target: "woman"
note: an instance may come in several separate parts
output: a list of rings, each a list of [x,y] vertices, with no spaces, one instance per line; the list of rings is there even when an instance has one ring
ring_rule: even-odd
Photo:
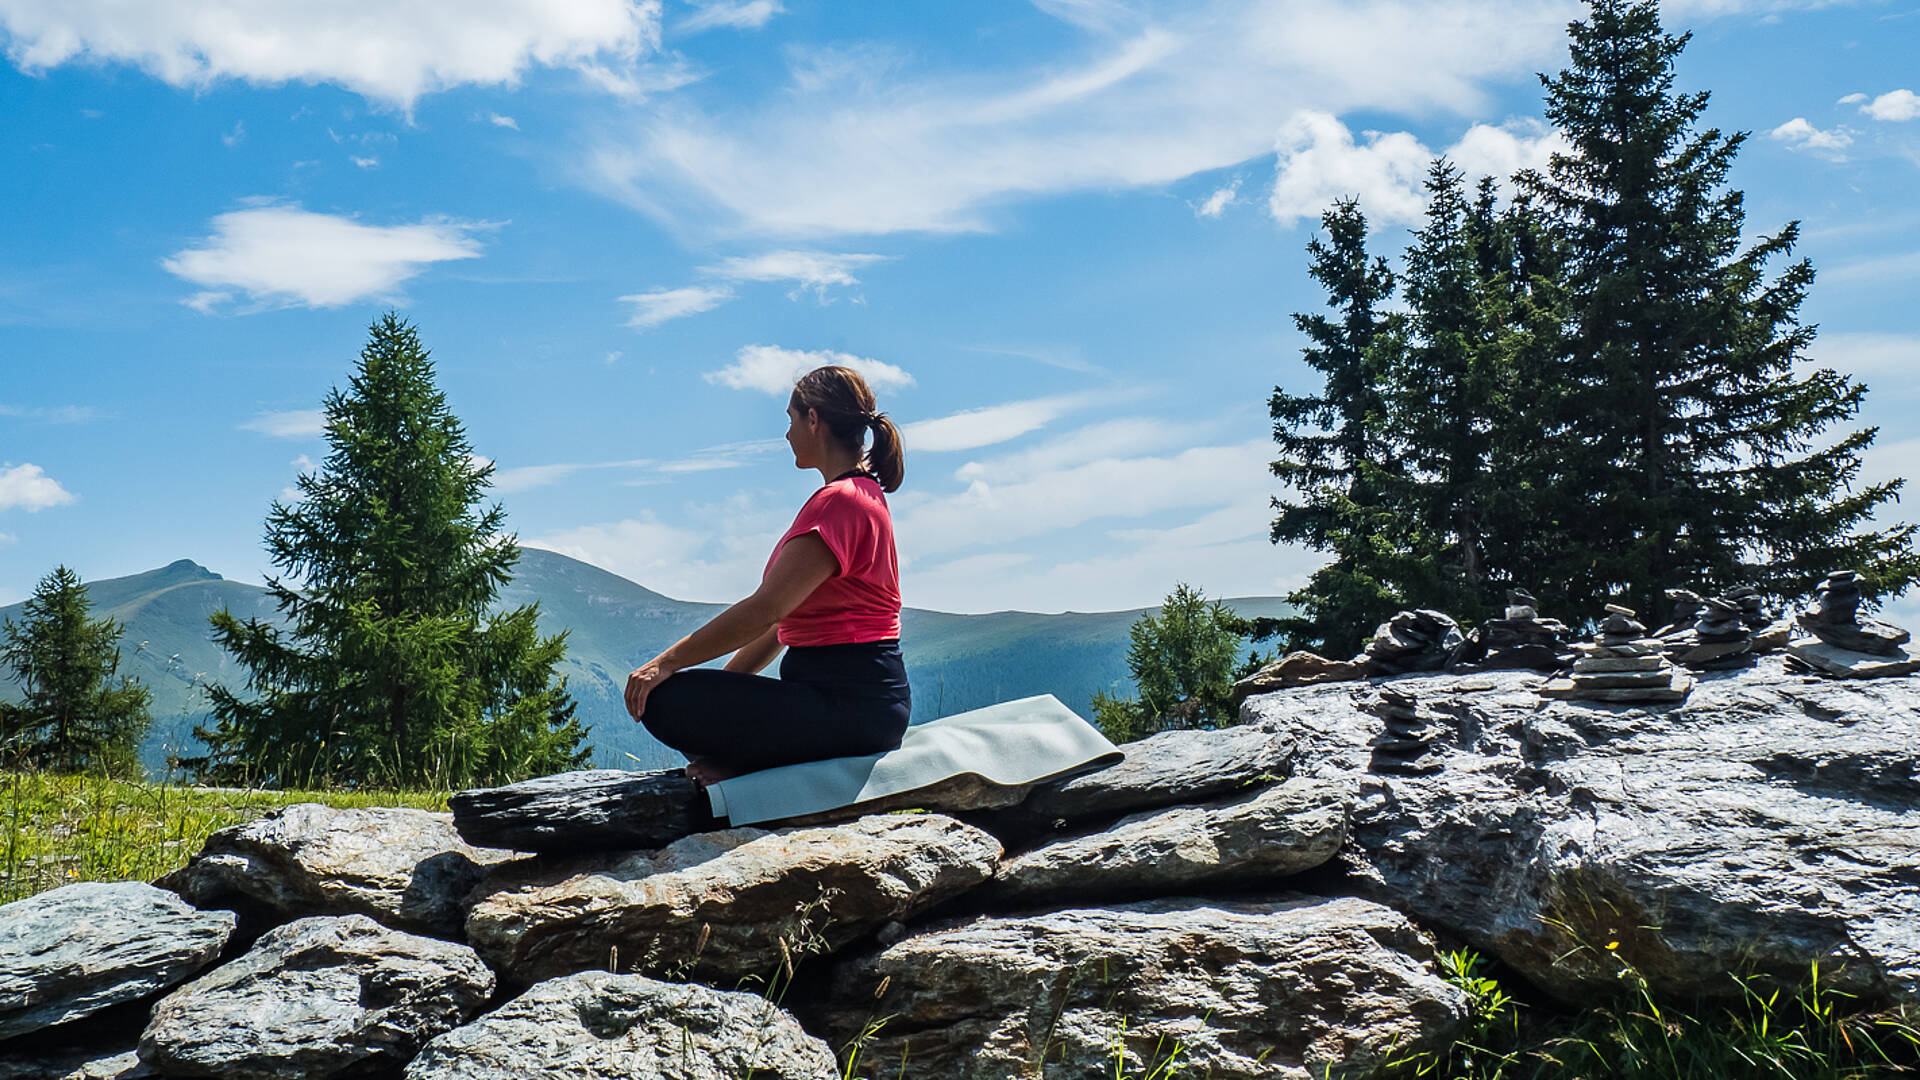
[[[909,691],[898,643],[901,605],[891,519],[884,494],[898,489],[904,472],[900,436],[857,371],[832,365],[802,376],[789,399],[787,436],[797,467],[818,469],[823,482],[776,545],[756,591],[630,674],[625,697],[630,714],[663,743],[688,755],[687,775],[703,786],[741,773],[801,761],[878,753],[899,747],[910,713]],[[757,675],[785,647],[778,680]],[[723,671],[693,667],[732,651]],[[872,430],[872,450],[863,454],[864,435]]]

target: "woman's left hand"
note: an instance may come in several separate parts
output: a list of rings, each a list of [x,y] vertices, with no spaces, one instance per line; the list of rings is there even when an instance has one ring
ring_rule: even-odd
[[[630,673],[625,692],[625,704],[634,721],[639,722],[645,709],[646,701],[653,689],[672,674],[674,669],[663,664],[661,658],[657,657]]]

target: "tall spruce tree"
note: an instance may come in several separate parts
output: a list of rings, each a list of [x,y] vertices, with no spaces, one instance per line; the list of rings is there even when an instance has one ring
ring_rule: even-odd
[[[151,724],[151,691],[137,680],[118,676],[120,624],[111,619],[91,619],[87,588],[73,571],[62,564],[43,578],[23,606],[21,623],[5,620],[0,657],[24,690],[24,701],[0,710],[0,758],[11,764],[23,764],[66,772],[98,771],[117,776],[134,776],[141,772],[136,749]]]
[[[1296,395],[1276,387],[1268,404],[1280,455],[1269,467],[1291,490],[1289,498],[1274,497],[1273,541],[1299,543],[1333,554],[1333,559],[1289,598],[1303,613],[1277,623],[1283,646],[1343,655],[1400,605],[1394,585],[1409,572],[1408,552],[1419,548],[1404,517],[1387,511],[1382,498],[1401,481],[1398,450],[1393,440],[1386,385],[1404,347],[1402,319],[1386,309],[1393,296],[1395,277],[1383,259],[1368,256],[1366,220],[1356,201],[1347,198],[1321,216],[1326,238],[1314,237],[1308,245],[1310,275],[1326,289],[1331,314],[1295,314],[1295,325],[1310,340],[1302,359],[1325,378],[1320,394]]]
[[[198,732],[211,751],[195,764],[209,777],[284,786],[318,784],[453,787],[502,782],[576,766],[586,758],[573,704],[553,670],[564,656],[564,635],[540,637],[535,604],[500,613],[489,610],[519,557],[499,504],[475,513],[494,467],[476,462],[461,425],[434,384],[434,369],[414,327],[390,313],[374,323],[348,391],[332,390],[325,402],[326,434],[332,448],[321,469],[299,478],[300,500],[271,507],[265,541],[273,563],[302,586],[271,577],[267,585],[288,629],[218,611],[212,617],[214,638],[248,670],[248,698],[226,686],[209,686],[215,727]]]
[[[1665,586],[1713,590],[1749,583],[1777,596],[1800,596],[1823,572],[1850,567],[1864,570],[1893,592],[1920,577],[1912,525],[1861,530],[1876,508],[1895,496],[1902,481],[1855,487],[1863,453],[1875,436],[1874,428],[1852,430],[1821,448],[1821,433],[1856,414],[1866,387],[1827,369],[1798,374],[1815,334],[1797,315],[1815,273],[1804,258],[1769,278],[1766,264],[1792,253],[1797,222],[1742,249],[1743,195],[1726,181],[1745,134],[1699,128],[1709,94],[1675,90],[1675,63],[1689,38],[1663,32],[1655,2],[1592,0],[1587,21],[1571,24],[1571,66],[1544,80],[1548,115],[1574,149],[1521,182],[1556,219],[1568,250],[1569,346],[1562,372],[1579,399],[1559,442],[1565,483],[1589,499],[1563,532],[1576,540],[1546,571],[1581,615],[1616,596],[1650,609]]]

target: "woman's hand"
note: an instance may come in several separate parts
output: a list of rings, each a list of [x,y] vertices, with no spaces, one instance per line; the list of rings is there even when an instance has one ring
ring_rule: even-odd
[[[644,712],[646,701],[652,690],[673,673],[675,669],[664,663],[662,657],[657,657],[631,672],[625,691],[625,705],[634,720],[639,723]]]

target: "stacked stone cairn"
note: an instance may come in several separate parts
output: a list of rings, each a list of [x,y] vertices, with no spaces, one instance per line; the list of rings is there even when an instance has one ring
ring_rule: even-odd
[[[1477,644],[1483,654],[1472,667],[1478,670],[1515,669],[1550,671],[1564,669],[1573,659],[1568,647],[1569,631],[1565,625],[1556,620],[1538,616],[1538,600],[1523,588],[1508,589],[1504,618],[1488,620],[1477,634]]]
[[[1691,590],[1675,588],[1666,590],[1664,596],[1673,605],[1668,623],[1655,633],[1656,637],[1683,645],[1691,641],[1691,632],[1705,609],[1705,599]]]
[[[1593,642],[1574,645],[1576,657],[1570,676],[1552,679],[1540,691],[1541,696],[1549,698],[1614,702],[1677,703],[1685,700],[1693,685],[1691,676],[1675,668],[1665,657],[1665,643],[1649,634],[1632,609],[1610,604],[1606,608],[1608,614]]]
[[[1692,631],[1691,640],[1674,658],[1680,663],[1696,670],[1722,670],[1743,667],[1752,662],[1754,651],[1754,630],[1742,619],[1742,611],[1738,602],[1724,597],[1705,599]]]
[[[1416,698],[1403,690],[1382,687],[1365,709],[1384,720],[1384,732],[1372,742],[1369,772],[1406,776],[1424,776],[1440,771],[1442,764],[1433,753],[1442,729],[1421,715]]]
[[[1800,612],[1795,622],[1802,635],[1788,645],[1790,661],[1796,669],[1843,677],[1879,677],[1909,674],[1920,669],[1920,653],[1907,647],[1911,635],[1905,630],[1880,620],[1858,616],[1862,577],[1854,571],[1832,573],[1818,586],[1814,605]]]
[[[1402,611],[1377,627],[1374,636],[1363,652],[1369,675],[1376,676],[1438,671],[1452,664],[1467,641],[1457,622],[1445,613],[1429,609]]]

